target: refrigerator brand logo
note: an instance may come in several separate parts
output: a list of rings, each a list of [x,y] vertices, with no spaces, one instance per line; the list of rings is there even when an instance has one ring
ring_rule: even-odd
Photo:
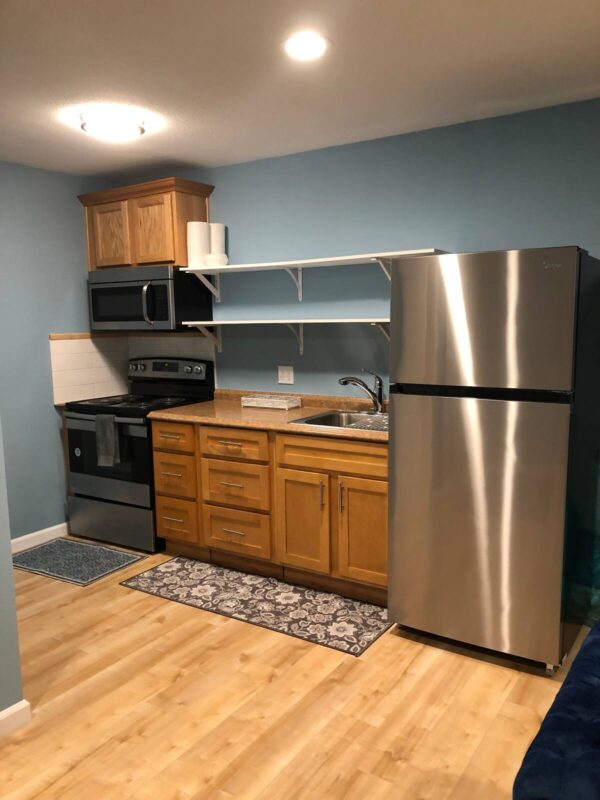
[[[562,266],[562,264],[557,262],[552,262],[542,261],[544,269],[548,270],[549,269],[560,269]]]

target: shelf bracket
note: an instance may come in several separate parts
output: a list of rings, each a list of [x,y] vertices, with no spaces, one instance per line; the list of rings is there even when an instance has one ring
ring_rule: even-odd
[[[213,295],[217,303],[221,302],[220,274],[214,274],[214,282],[211,282],[207,276],[200,272],[193,272],[196,276],[203,284]]]
[[[380,258],[375,258],[374,261],[379,264],[379,265],[390,282],[391,280],[391,269],[393,261],[392,259]]]
[[[194,326],[206,337],[217,350],[220,354],[222,351],[222,332],[220,327],[216,327],[215,333],[209,330],[207,326],[198,325]]]
[[[390,339],[390,327],[389,323],[376,322],[378,323],[371,323],[374,327],[378,328],[384,337],[389,343]]]
[[[286,325],[292,332],[298,343],[299,353],[302,356],[304,352],[304,331],[303,322],[296,325],[290,323],[286,323]]]
[[[301,302],[303,298],[303,277],[302,266],[297,268],[285,268],[285,270],[292,279],[297,289],[298,297],[298,301]]]

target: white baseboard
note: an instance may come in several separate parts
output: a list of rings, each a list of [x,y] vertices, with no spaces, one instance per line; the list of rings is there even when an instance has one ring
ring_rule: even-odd
[[[8,735],[23,725],[29,722],[31,718],[31,710],[30,703],[24,699],[1,711],[0,712],[0,737]]]
[[[68,535],[68,527],[66,522],[57,525],[15,538],[11,540],[11,546],[13,554],[50,541],[54,539]]]

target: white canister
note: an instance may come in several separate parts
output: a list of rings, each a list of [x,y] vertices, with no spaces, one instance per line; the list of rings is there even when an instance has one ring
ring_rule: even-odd
[[[224,224],[220,223],[210,223],[210,249],[211,261],[217,259],[219,265],[226,265],[228,261],[225,242],[226,236],[226,228]]]
[[[189,221],[187,225],[188,266],[194,268],[199,268],[207,265],[207,257],[210,252],[210,227],[209,223],[198,221]]]

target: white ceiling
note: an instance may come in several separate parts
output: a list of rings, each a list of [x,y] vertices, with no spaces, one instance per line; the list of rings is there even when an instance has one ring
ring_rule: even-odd
[[[390,135],[600,96],[600,0],[271,0],[0,0],[0,159],[73,173],[92,174],[151,168],[221,165]],[[147,107],[166,116],[166,128],[126,145],[103,144],[56,121],[60,107],[93,100],[126,102]],[[310,64],[293,63],[282,53],[281,43],[293,30],[314,27],[332,40],[330,50],[322,61]]]

